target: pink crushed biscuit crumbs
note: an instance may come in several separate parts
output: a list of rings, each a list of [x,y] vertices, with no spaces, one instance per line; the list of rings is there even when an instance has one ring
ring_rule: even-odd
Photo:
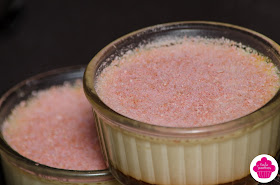
[[[66,84],[62,86],[54,86],[47,90],[43,90],[35,93],[34,97],[26,101],[21,102],[12,112],[10,116],[3,125],[3,135],[8,144],[15,150],[22,155],[34,161],[51,167],[74,170],[95,170],[106,169],[105,164],[101,153],[91,108],[91,106],[84,95],[81,81],[77,81],[74,85]]]
[[[166,44],[166,41],[156,43],[150,46],[142,46],[124,55],[123,57],[117,58],[107,67],[102,72],[99,76],[96,84],[95,84],[97,92],[101,99],[110,107],[117,112],[130,118],[151,124],[170,127],[194,127],[212,125],[236,119],[255,111],[264,105],[275,95],[279,88],[279,72],[275,65],[271,63],[267,57],[261,55],[249,48],[245,48],[240,44],[224,39],[185,38],[174,44]]]

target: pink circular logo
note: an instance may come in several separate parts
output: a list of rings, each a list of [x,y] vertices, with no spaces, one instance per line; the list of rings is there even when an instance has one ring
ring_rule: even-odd
[[[263,183],[267,183],[271,181],[277,176],[278,172],[278,165],[276,160],[271,156],[266,154],[261,154],[263,155],[259,155],[252,160],[250,167],[250,172],[253,178],[257,181]]]

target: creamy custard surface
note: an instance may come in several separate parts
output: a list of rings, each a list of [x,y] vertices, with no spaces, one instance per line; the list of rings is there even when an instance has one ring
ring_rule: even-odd
[[[20,154],[38,163],[57,168],[75,170],[99,170],[106,169],[105,163],[101,151],[92,113],[91,106],[84,95],[81,81],[77,81],[73,86],[66,83],[62,86],[54,86],[46,90],[34,92],[32,97],[26,101],[23,101],[15,107],[11,114],[4,124],[2,129],[4,138],[11,147]]]
[[[186,38],[184,39],[159,41],[150,45],[142,46],[129,52],[123,56],[114,60],[109,66],[105,68],[99,76],[95,85],[97,93],[100,97],[110,108],[123,115],[133,119],[151,124],[170,127],[195,127],[204,126],[221,123],[236,119],[255,111],[264,105],[275,95],[279,88],[279,72],[276,66],[266,57],[249,48],[235,42],[224,39]]]

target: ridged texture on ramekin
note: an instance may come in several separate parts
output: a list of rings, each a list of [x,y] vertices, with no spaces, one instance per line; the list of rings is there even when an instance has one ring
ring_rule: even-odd
[[[264,121],[258,126],[239,131],[215,138],[189,139],[145,136],[139,133],[121,129],[112,125],[110,122],[95,114],[96,119],[98,123],[99,131],[102,141],[102,146],[108,162],[112,167],[133,178],[139,180],[152,184],[170,185],[205,184],[216,184],[227,183],[244,178],[250,174],[250,164],[253,158],[260,154],[269,154],[275,157],[280,145],[279,125],[280,121],[279,115]]]
[[[37,176],[38,175],[31,174],[23,170],[4,159],[2,159],[2,166],[4,171],[6,183],[6,185],[120,185],[114,178],[114,180],[99,182],[67,182],[67,179],[61,179],[61,181],[57,180],[52,180]]]

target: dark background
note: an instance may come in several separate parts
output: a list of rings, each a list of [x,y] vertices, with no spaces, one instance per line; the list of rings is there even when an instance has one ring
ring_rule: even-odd
[[[2,94],[9,88],[20,81],[37,73],[60,67],[79,64],[87,64],[96,53],[110,42],[127,33],[145,27],[157,24],[176,21],[191,20],[206,20],[224,22],[246,27],[257,31],[280,43],[280,0],[209,0],[159,1],[152,0],[148,1],[121,1],[115,0],[111,1],[93,0],[16,0],[17,6],[2,23],[0,31],[0,94]]]
[[[61,67],[82,64],[87,64],[96,53],[110,42],[127,33],[145,27],[157,24],[169,22],[189,20],[204,20],[224,22],[233,24],[249,28],[259,32],[269,37],[280,44],[280,0],[211,0],[157,1],[153,0],[147,1],[131,1],[73,0],[15,0],[4,9],[1,5],[6,0],[0,0],[0,93],[2,94],[14,85],[26,78],[41,72]],[[0,172],[0,185],[2,177]]]

